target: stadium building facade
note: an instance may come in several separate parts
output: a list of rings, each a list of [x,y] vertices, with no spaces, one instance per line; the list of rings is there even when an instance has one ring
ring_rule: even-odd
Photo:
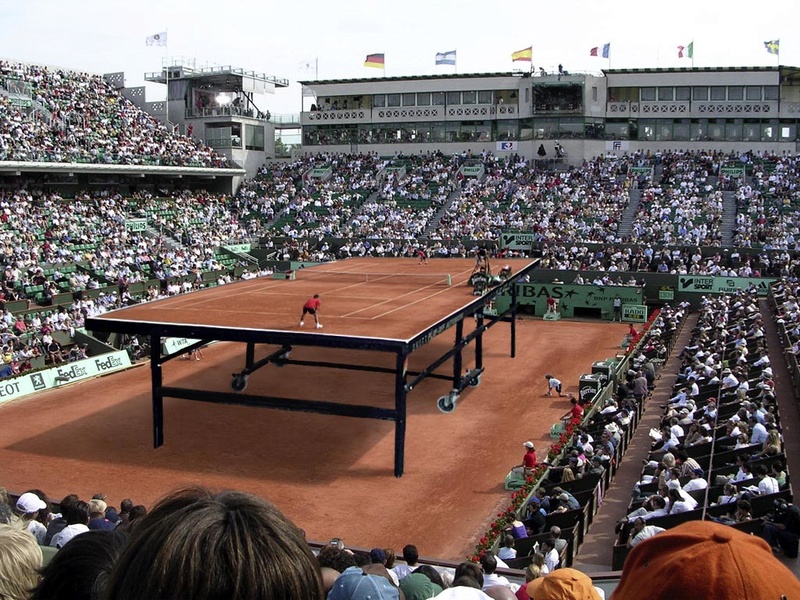
[[[518,154],[531,158],[561,159],[573,163],[605,153],[683,149],[742,151],[796,152],[798,145],[798,124],[800,120],[800,68],[775,66],[757,67],[606,70],[597,75],[573,73],[552,74],[528,72],[398,77],[367,79],[303,81],[304,95],[313,95],[315,103],[301,114],[303,151],[374,152],[384,155],[440,150],[446,154],[487,151]]]

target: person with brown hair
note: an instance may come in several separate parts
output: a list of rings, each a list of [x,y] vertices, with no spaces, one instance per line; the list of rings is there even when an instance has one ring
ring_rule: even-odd
[[[322,600],[325,596],[319,567],[300,530],[272,504],[253,495],[234,491],[215,493],[203,488],[191,488],[177,491],[158,502],[151,511],[136,522],[128,544],[113,569],[104,593],[105,600],[149,600],[161,598],[191,598],[195,600],[229,600],[233,598]]]

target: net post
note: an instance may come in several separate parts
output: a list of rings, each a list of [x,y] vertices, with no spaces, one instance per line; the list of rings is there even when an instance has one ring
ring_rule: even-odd
[[[451,286],[451,275],[449,274],[447,274],[446,279],[446,284],[447,286]]]

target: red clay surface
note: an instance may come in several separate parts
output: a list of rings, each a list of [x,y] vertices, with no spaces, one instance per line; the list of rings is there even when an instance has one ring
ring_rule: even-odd
[[[414,542],[423,556],[462,560],[509,497],[501,486],[508,469],[521,461],[524,440],[533,439],[543,455],[549,444],[549,428],[568,408],[567,398],[547,398],[544,374],[549,371],[564,381],[566,391],[576,392],[579,375],[590,371],[591,362],[615,355],[628,325],[589,321],[551,322],[530,319],[517,322],[517,358],[510,359],[509,324],[498,324],[484,335],[484,372],[480,386],[464,392],[453,414],[441,414],[435,400],[449,391],[449,382],[427,379],[409,394],[404,477],[393,476],[394,422],[165,399],[165,446],[153,450],[149,368],[144,366],[0,406],[0,444],[1,484],[17,493],[38,486],[56,500],[73,491],[86,498],[102,490],[116,506],[123,497],[148,505],[173,488],[194,484],[251,491],[271,500],[316,542],[339,536],[352,546],[400,548]],[[246,392],[387,406],[393,405],[393,376],[337,370],[270,366],[252,375]],[[244,365],[244,345],[222,342],[205,349],[203,361],[174,360],[164,366],[164,385],[228,391],[232,374]],[[291,357],[298,359],[356,361],[393,367],[393,355],[297,346]],[[455,335],[452,328],[411,357],[410,370],[421,369],[451,346]],[[325,333],[335,328],[334,298],[324,304]],[[385,337],[389,329],[388,318],[375,322],[376,336]],[[471,348],[465,352],[465,369],[473,364]],[[241,319],[255,319],[254,315],[235,310]],[[298,306],[292,298],[290,317]],[[449,375],[449,363],[439,370]]]
[[[139,305],[106,315],[102,319],[166,323],[218,325],[229,328],[245,328],[301,331],[299,324],[303,303],[315,294],[320,294],[322,302],[320,319],[324,326],[323,333],[401,339],[408,339],[428,326],[475,299],[467,283],[475,265],[472,259],[433,260],[427,265],[420,265],[416,259],[400,258],[360,258],[330,263],[298,271],[296,280],[282,280],[261,278],[178,296],[145,305]],[[530,260],[503,260],[515,271],[529,264]],[[358,274],[371,274],[369,283],[358,281]],[[443,284],[449,275],[452,285]],[[309,321],[305,330],[313,329]]]

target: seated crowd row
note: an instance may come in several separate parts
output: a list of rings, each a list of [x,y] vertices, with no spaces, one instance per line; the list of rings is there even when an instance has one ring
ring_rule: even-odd
[[[796,557],[800,528],[800,511],[791,504],[791,495],[772,368],[766,346],[763,317],[756,294],[741,292],[702,299],[699,318],[690,342],[679,354],[682,362],[670,400],[664,405],[660,428],[651,431],[653,445],[634,491],[628,514],[618,525],[617,555],[624,556],[622,548],[635,546],[644,540],[688,520],[712,520],[752,533],[763,535],[777,553]]]

